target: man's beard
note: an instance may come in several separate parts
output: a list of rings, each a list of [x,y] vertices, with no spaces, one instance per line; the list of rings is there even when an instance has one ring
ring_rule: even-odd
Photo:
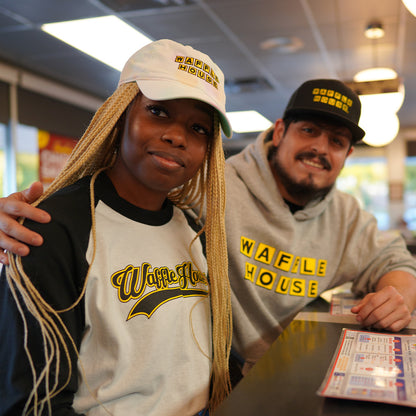
[[[331,190],[334,184],[332,184],[326,187],[317,187],[314,183],[312,173],[306,178],[300,181],[295,181],[288,171],[281,165],[278,159],[279,146],[276,146],[268,157],[272,168],[289,195],[293,197],[295,201],[302,202],[298,205],[304,205],[312,200],[323,199]]]

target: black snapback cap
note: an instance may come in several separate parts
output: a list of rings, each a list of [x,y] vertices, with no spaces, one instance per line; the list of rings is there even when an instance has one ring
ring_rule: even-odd
[[[354,143],[360,140],[365,136],[365,131],[358,126],[361,110],[361,103],[357,94],[341,81],[333,79],[317,79],[304,82],[292,95],[284,113],[284,117],[289,116],[305,114],[316,115],[330,118],[340,122],[351,130]]]

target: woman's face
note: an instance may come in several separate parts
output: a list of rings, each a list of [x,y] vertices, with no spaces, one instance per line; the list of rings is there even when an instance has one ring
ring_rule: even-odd
[[[195,175],[203,163],[209,142],[213,137],[213,108],[207,104],[193,99],[178,99],[162,101],[151,100],[140,93],[129,107],[126,114],[119,155],[114,168],[108,173],[120,196],[132,203],[146,209],[157,210],[161,207],[168,193],[173,189],[185,183]]]

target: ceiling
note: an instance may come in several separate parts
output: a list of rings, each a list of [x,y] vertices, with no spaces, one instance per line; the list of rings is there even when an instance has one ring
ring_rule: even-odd
[[[398,114],[402,127],[414,127],[416,111],[416,19],[405,8],[399,0],[130,0],[0,0],[0,62],[18,67],[103,99],[110,95],[116,86],[119,73],[41,31],[40,26],[45,23],[114,14],[142,31],[153,39],[169,38],[194,47],[210,55],[225,73],[227,88],[227,111],[255,109],[272,121],[281,116],[290,95],[303,81],[313,78],[332,77],[350,81],[355,73],[371,66],[386,66],[394,68],[404,80],[406,94],[404,103]],[[291,53],[274,48],[262,49],[261,44],[266,40],[282,37],[294,38],[301,48]],[[385,30],[385,37],[375,42],[364,37],[364,28],[373,21],[381,22]],[[251,139],[253,135],[234,134],[234,139]]]

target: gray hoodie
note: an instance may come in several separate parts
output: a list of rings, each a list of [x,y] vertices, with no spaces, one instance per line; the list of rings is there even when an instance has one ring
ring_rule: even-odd
[[[229,275],[231,283],[234,326],[234,348],[247,362],[255,362],[267,349],[299,310],[326,290],[352,280],[354,290],[358,295],[373,291],[378,279],[391,270],[404,270],[416,276],[416,261],[407,250],[403,240],[399,235],[378,231],[376,220],[371,214],[362,210],[354,197],[333,188],[323,200],[312,201],[303,209],[292,214],[279,192],[267,160],[268,149],[272,145],[263,132],[255,142],[246,147],[243,151],[227,160],[226,172],[227,192],[226,222],[229,256]]]

